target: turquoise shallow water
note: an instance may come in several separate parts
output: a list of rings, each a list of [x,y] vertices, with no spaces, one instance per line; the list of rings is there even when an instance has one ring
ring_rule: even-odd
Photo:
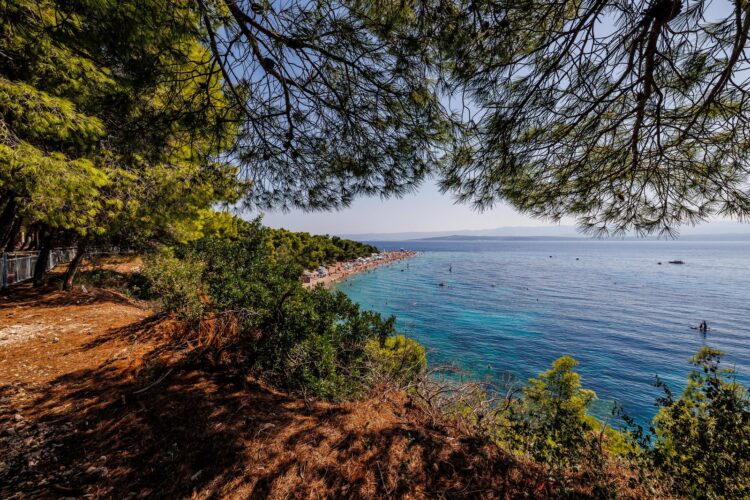
[[[599,400],[593,412],[604,417],[615,399],[642,424],[655,414],[654,399],[661,393],[652,385],[656,373],[675,390],[682,390],[689,368],[687,360],[704,344],[726,351],[725,363],[736,366],[741,382],[750,383],[750,242],[628,241],[513,241],[479,242],[373,242],[381,249],[406,248],[423,252],[417,257],[350,278],[336,286],[365,308],[397,316],[400,329],[428,346],[430,364],[455,363],[473,377],[502,380],[509,375],[522,382],[548,368],[553,360],[566,353],[576,357],[585,387],[596,390]],[[691,328],[705,318],[712,330],[705,336]],[[685,260],[685,265],[669,265],[667,260]]]

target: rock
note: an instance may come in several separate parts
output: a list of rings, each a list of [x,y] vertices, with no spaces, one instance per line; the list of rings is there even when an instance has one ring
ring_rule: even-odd
[[[85,473],[89,475],[94,475],[102,477],[106,477],[108,474],[108,468],[106,467],[102,467],[90,466],[86,469]]]

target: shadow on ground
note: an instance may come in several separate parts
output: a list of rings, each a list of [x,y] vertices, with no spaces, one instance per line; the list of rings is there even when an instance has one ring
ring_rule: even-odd
[[[434,426],[403,392],[395,392],[341,405],[311,402],[278,391],[257,380],[192,368],[183,362],[171,363],[151,354],[161,349],[153,338],[142,363],[112,358],[70,371],[41,386],[19,383],[0,385],[0,498],[93,496],[114,497],[307,497],[311,496],[390,497],[493,497],[534,495],[534,485],[539,483],[536,469],[528,464],[520,464],[498,449],[463,437],[447,427]],[[122,328],[109,330],[75,348],[86,351],[146,342],[160,324],[159,317],[150,317]],[[17,297],[16,303],[33,298]]]
[[[43,287],[35,288],[29,283],[21,283],[0,291],[0,307],[5,308],[31,307],[38,308],[46,308],[85,304],[100,303],[132,304],[133,299],[113,290],[94,288],[83,292],[78,285],[73,291],[62,291],[59,276],[53,275]]]

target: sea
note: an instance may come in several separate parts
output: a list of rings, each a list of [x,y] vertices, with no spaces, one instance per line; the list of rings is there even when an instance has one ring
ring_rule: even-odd
[[[598,398],[590,413],[609,422],[615,402],[640,425],[646,426],[658,410],[654,402],[664,392],[653,384],[657,375],[677,395],[683,390],[691,367],[688,360],[704,345],[725,351],[722,365],[736,369],[739,382],[750,383],[750,241],[560,240],[516,240],[478,241],[438,240],[370,242],[382,250],[406,249],[419,252],[416,257],[353,276],[335,286],[364,308],[396,316],[399,330],[426,345],[429,366],[456,366],[462,377],[486,381],[500,387],[523,383],[547,369],[557,357],[570,354],[578,361],[583,386],[596,392]],[[704,319],[711,329],[704,334],[696,328]]]

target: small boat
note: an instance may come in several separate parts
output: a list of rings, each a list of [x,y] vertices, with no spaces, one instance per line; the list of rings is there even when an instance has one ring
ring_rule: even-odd
[[[445,283],[444,282],[440,282],[439,285],[439,287],[445,287]]]
[[[670,264],[679,264],[677,265],[685,264],[685,262],[681,260],[672,260],[674,261],[669,261]]]

